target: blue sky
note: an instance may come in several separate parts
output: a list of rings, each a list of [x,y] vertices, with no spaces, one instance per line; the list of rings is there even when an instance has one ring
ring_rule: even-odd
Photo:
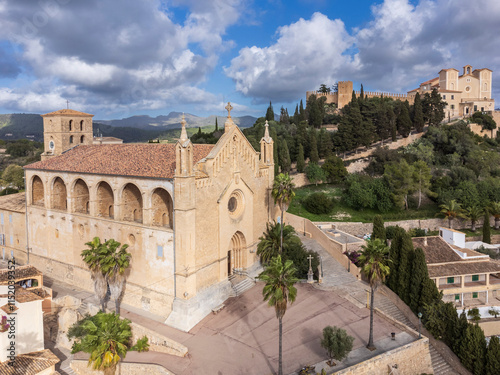
[[[0,9],[0,113],[43,113],[64,108],[68,99],[71,108],[94,114],[96,119],[108,119],[147,114],[154,116],[172,111],[182,111],[202,116],[224,113],[225,102],[231,101],[236,115],[262,116],[271,99],[276,112],[283,106],[293,113],[296,103],[305,98],[305,91],[317,89],[321,83],[332,85],[339,80],[353,80],[357,89],[362,82],[365,89],[389,92],[405,92],[434,77],[443,68],[458,68],[470,63],[475,68],[489,68],[494,71],[493,96],[500,101],[499,77],[500,65],[500,0],[380,0],[376,1],[312,0],[119,0],[1,0]]]

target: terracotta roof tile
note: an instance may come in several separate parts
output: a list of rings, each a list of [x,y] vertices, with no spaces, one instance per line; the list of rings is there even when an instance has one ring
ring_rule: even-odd
[[[58,171],[93,174],[161,178],[173,178],[175,171],[175,144],[109,144],[107,145],[81,145],[67,151],[61,155],[25,166],[26,169],[35,170]],[[194,144],[193,162],[196,163],[208,155],[215,145],[201,144]]]
[[[35,375],[43,371],[48,369],[56,364],[60,361],[58,357],[52,353],[49,349],[17,355],[13,366],[10,366],[8,360],[0,364],[0,375]]]
[[[5,210],[23,213],[25,212],[26,203],[25,194],[24,192],[21,193],[11,194],[3,196],[0,196],[0,208]]]
[[[486,273],[495,273],[500,272],[500,264],[488,260],[483,261],[465,261],[440,265],[428,265],[429,277],[442,277],[460,275],[468,275]]]
[[[8,303],[0,307],[0,309],[4,311],[7,314],[11,314],[15,312],[15,311],[19,309],[15,304],[8,304]]]
[[[420,247],[424,252],[427,264],[441,263],[461,261],[462,259],[448,244],[448,243],[438,236],[431,236],[427,237],[420,237],[412,238],[412,241],[415,248]],[[425,245],[425,238],[427,241],[427,245]]]
[[[14,269],[15,273],[14,274],[15,280],[19,280],[32,277],[43,275],[38,269],[31,265],[26,265],[24,266],[18,266]],[[9,269],[0,269],[0,285],[4,285],[8,283],[8,275]]]
[[[48,116],[46,117],[53,116],[86,116],[93,117],[94,115],[69,109],[63,109],[61,110],[60,110],[41,115],[43,117]]]

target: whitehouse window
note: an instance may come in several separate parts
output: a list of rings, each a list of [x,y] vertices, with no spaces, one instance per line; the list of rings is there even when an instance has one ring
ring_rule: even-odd
[[[451,100],[454,100],[454,95],[451,95]]]
[[[478,297],[478,292],[473,292],[472,294],[472,298],[477,299]]]
[[[472,281],[479,281],[479,275],[472,275]]]
[[[445,100],[446,99],[446,95],[442,95],[443,100]]]
[[[447,280],[447,284],[453,284],[454,282],[454,277],[448,277]]]
[[[459,294],[455,294],[455,301],[459,301],[460,299],[460,295]]]

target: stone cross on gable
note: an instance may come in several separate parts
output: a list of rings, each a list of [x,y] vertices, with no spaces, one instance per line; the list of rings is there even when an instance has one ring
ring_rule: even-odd
[[[233,108],[230,103],[229,101],[227,105],[225,108],[228,112],[228,117],[231,117],[231,113],[230,113]]]
[[[69,109],[69,100],[66,100],[67,104],[67,109]]]
[[[313,258],[310,254],[307,259],[309,260],[309,268],[311,268],[312,267],[311,262]]]

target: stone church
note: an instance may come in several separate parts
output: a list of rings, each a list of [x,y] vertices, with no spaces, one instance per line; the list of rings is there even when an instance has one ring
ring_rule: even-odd
[[[132,258],[123,302],[139,313],[143,311],[162,317],[168,325],[187,331],[234,293],[230,279],[237,273],[239,279],[256,276],[260,268],[256,247],[268,221],[274,218],[274,204],[271,193],[274,176],[273,143],[267,128],[261,142],[261,153],[256,152],[231,118],[231,107],[229,103],[224,133],[216,145],[194,144],[188,139],[184,117],[180,139],[174,144],[93,144],[92,115],[67,109],[43,115],[45,149],[41,161],[25,166],[26,195],[25,212],[17,211],[17,222],[25,221],[26,240],[14,241],[11,234],[11,247],[16,249],[16,256],[35,266],[48,276],[93,291],[93,285],[88,271],[80,256],[86,242],[97,236],[103,241],[111,238],[128,245]],[[0,203],[3,232],[9,232],[3,221],[4,204]]]

